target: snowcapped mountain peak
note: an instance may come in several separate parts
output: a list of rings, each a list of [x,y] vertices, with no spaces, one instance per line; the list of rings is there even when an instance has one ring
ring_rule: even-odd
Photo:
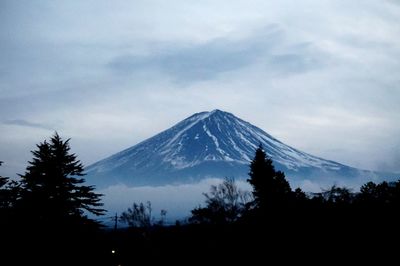
[[[156,184],[183,183],[189,180],[197,180],[207,177],[218,177],[231,176],[239,178],[247,177],[249,163],[252,159],[257,148],[261,144],[272,159],[276,167],[286,173],[294,176],[305,175],[310,175],[316,172],[331,173],[336,174],[341,171],[349,172],[352,168],[302,152],[283,143],[257,127],[241,119],[230,113],[216,109],[212,111],[196,113],[164,131],[138,144],[87,167],[88,178],[94,177],[105,182],[112,180],[124,183],[141,184]]]

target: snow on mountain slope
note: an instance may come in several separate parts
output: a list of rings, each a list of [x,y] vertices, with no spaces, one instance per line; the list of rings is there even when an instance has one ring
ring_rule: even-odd
[[[281,142],[257,127],[236,117],[232,114],[218,110],[197,113],[166,130],[134,146],[96,163],[87,168],[87,180],[101,187],[120,183],[133,186],[146,185],[156,185],[188,183],[210,177],[217,177],[232,176],[239,179],[247,178],[248,166],[254,155],[255,149],[261,144],[278,169],[284,171],[290,180],[298,181],[307,179],[326,178],[336,179],[345,178],[358,178],[362,175],[374,177],[373,173],[356,169],[302,152]]]

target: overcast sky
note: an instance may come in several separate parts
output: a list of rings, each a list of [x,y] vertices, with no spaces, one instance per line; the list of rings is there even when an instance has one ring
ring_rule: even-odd
[[[278,0],[274,1],[228,0],[164,1],[160,0],[124,1],[36,1],[0,0],[0,159],[6,163],[0,168],[0,175],[15,176],[15,172],[22,173],[31,157],[29,151],[35,148],[35,144],[51,136],[56,129],[63,138],[71,138],[72,151],[87,165],[137,143],[169,127],[196,112],[219,109],[231,112],[261,128],[287,144],[309,153],[360,168],[376,170],[400,171],[400,2],[385,0],[342,1],[338,0]]]

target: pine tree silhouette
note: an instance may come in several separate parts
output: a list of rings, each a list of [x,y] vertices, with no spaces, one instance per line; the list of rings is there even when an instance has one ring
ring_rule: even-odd
[[[249,179],[247,181],[252,185],[254,198],[256,207],[261,209],[278,207],[287,203],[291,193],[291,189],[289,184],[285,177],[284,173],[280,171],[276,171],[273,164],[273,161],[268,157],[263,149],[261,144],[256,151],[255,156],[250,165]]]
[[[101,195],[94,192],[94,187],[82,185],[84,182],[83,175],[83,166],[77,158],[75,154],[70,153],[69,139],[64,142],[56,132],[49,142],[45,141],[37,146],[38,150],[32,151],[33,157],[32,161],[30,161],[25,174],[21,175],[22,193],[21,206],[28,219],[38,223],[66,225],[79,224],[93,224],[94,220],[87,218],[86,214],[91,213],[95,215],[102,215],[105,211],[99,207],[103,205],[100,201]]]
[[[100,223],[88,217],[89,213],[94,216],[101,215],[106,211],[101,208],[101,195],[94,192],[94,187],[85,185],[83,167],[76,155],[70,152],[69,139],[64,142],[56,132],[50,139],[37,145],[37,149],[32,151],[33,157],[26,169],[25,174],[20,175],[21,179],[18,186],[19,190],[18,198],[14,207],[15,213],[11,229],[7,234],[7,254],[13,261],[15,265],[23,265],[24,259],[29,258],[29,264],[48,265],[101,265],[104,260],[104,244],[99,240],[100,234]]]

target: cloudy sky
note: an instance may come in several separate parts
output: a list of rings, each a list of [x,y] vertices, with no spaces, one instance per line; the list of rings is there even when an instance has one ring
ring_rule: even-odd
[[[172,0],[92,1],[30,1],[0,0],[0,159],[6,163],[0,168],[0,175],[15,176],[15,172],[22,173],[36,143],[48,138],[56,129],[64,138],[70,138],[73,151],[87,165],[139,142],[180,121],[193,113],[216,108],[231,112],[261,128],[287,144],[312,154],[360,168],[400,172],[400,5],[397,0],[368,0],[358,1],[336,0],[275,0],[207,0],[185,1]]]

